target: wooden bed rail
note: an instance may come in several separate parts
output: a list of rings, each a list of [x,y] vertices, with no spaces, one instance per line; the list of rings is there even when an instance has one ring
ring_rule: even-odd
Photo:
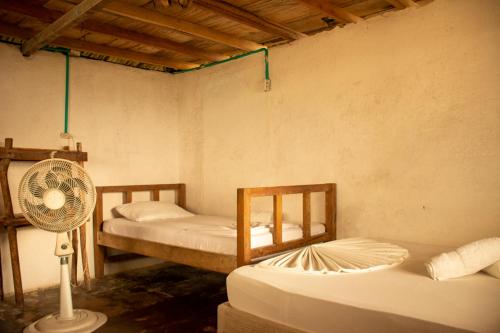
[[[160,191],[175,191],[175,203],[181,207],[186,208],[186,189],[185,184],[181,183],[176,184],[163,184],[141,185],[129,185],[107,186],[96,186],[96,206],[93,213],[94,241],[94,255],[95,277],[102,277],[104,273],[105,248],[99,244],[98,236],[102,229],[102,225],[104,221],[103,216],[103,193],[123,193],[123,203],[128,203],[132,202],[132,196],[133,192],[150,192],[152,202],[153,201],[159,201],[160,197]]]
[[[336,184],[332,183],[321,184],[248,188],[238,188],[237,193],[237,265],[241,266],[252,263],[252,259],[261,257],[315,243],[333,240],[336,236]],[[250,217],[252,197],[260,197],[263,196],[273,196],[273,244],[268,246],[252,249],[251,244]],[[303,238],[286,242],[282,242],[282,196],[288,194],[302,194],[303,212]],[[325,201],[324,205],[325,213],[325,232],[317,235],[311,235],[311,192],[325,192]]]

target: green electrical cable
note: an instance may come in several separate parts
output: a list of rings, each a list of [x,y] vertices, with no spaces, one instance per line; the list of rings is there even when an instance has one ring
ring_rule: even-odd
[[[64,123],[64,133],[68,133],[68,129],[69,117],[68,118],[69,112],[69,67],[70,49],[58,47],[52,47],[46,46],[41,49],[48,51],[61,53],[65,55],[65,100]]]
[[[269,67],[269,53],[267,47],[265,50],[264,48],[265,60],[264,58],[265,64],[265,78],[266,80],[270,80]]]
[[[174,74],[179,74],[194,71],[224,63],[242,58],[261,52],[264,52],[265,74],[266,81],[270,81],[269,64],[269,52],[267,48],[260,48],[260,49],[252,51],[242,54],[231,57],[223,60],[205,64],[203,64],[195,68],[182,70],[176,70],[171,73]]]
[[[65,88],[65,104],[64,123],[64,133],[68,133],[68,125],[69,95],[69,49],[66,53],[66,67]]]

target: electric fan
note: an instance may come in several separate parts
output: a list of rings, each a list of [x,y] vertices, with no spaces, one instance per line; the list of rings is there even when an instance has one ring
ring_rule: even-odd
[[[88,174],[82,167],[68,160],[52,158],[37,163],[30,167],[21,180],[18,197],[23,214],[30,223],[39,228],[48,231],[57,233],[55,255],[60,258],[60,313],[47,315],[27,327],[23,332],[27,333],[38,332],[65,333],[69,332],[76,333],[92,332],[104,324],[107,318],[104,314],[80,309],[73,309],[68,266],[69,256],[74,252],[68,237],[68,232],[86,222],[94,208],[96,195],[95,188]]]

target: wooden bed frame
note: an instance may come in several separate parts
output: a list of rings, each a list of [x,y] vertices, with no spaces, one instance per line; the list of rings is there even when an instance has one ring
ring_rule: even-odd
[[[110,234],[103,231],[103,197],[105,193],[123,193],[123,204],[132,202],[132,192],[150,192],[152,201],[159,201],[161,191],[175,191],[177,204],[186,209],[186,189],[185,184],[168,184],[105,186],[96,187],[97,199],[93,217],[94,223],[94,251],[95,277],[100,279],[104,274],[104,264],[106,260],[106,247],[112,248],[128,252],[218,272],[228,273],[240,266],[246,265],[265,257],[285,251],[311,244],[333,240],[336,236],[336,183],[271,187],[241,188],[237,189],[237,256],[208,252],[137,239]],[[252,197],[273,196],[273,213],[274,217],[273,244],[268,246],[252,249],[250,245],[250,214]],[[303,200],[303,237],[294,241],[282,242],[282,196],[288,194],[302,194]],[[312,192],[325,192],[325,232],[317,235],[311,235],[311,196]]]

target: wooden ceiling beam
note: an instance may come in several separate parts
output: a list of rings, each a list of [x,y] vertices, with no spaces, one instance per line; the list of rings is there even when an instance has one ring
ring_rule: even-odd
[[[104,0],[84,0],[77,5],[43,30],[38,33],[33,37],[24,43],[21,48],[22,55],[28,56],[35,52],[40,48],[47,44],[56,38],[64,29],[73,25],[83,18],[86,13],[100,4]]]
[[[233,47],[238,49],[250,51],[256,50],[261,48],[265,48],[265,46],[249,40],[247,40],[194,23],[184,20],[162,14],[155,10],[146,9],[125,3],[115,1],[104,6],[102,10],[106,12],[125,17],[142,22],[168,28],[183,32],[195,36]]]
[[[340,20],[344,22],[351,23],[356,23],[364,20],[362,18],[351,13],[343,8],[339,7],[335,5],[329,0],[300,0],[304,3],[321,11],[329,16]]]
[[[227,56],[222,54],[208,51],[166,39],[157,37],[142,33],[99,22],[95,20],[86,20],[78,26],[87,31],[106,35],[139,43],[143,45],[153,46],[157,48],[175,52],[186,55],[205,60],[214,61],[219,61],[227,58]],[[9,11],[38,19],[40,21],[49,24],[58,19],[64,12],[46,8],[41,6],[27,5],[19,1],[13,1],[5,0],[0,2],[0,9]]]
[[[386,2],[390,4],[394,7],[398,9],[404,9],[405,7],[404,5],[397,0],[385,0]]]
[[[384,0],[394,6],[395,8],[399,9],[403,9],[409,7],[418,7],[418,5],[415,1],[411,0]]]
[[[226,2],[218,0],[193,0],[193,4],[216,13],[232,20],[246,25],[271,34],[280,36],[290,40],[295,40],[301,38],[308,36],[307,35],[289,28],[283,25],[264,18]]]
[[[403,6],[408,7],[417,7],[419,6],[415,1],[411,0],[398,0]]]
[[[159,38],[149,35],[114,26],[109,25],[94,21],[86,21],[80,25],[84,30],[116,37],[123,39],[158,48],[206,60],[213,61],[219,61],[228,58],[225,55],[213,52],[207,51],[194,47],[180,43],[175,42],[167,39]]]
[[[50,44],[75,50],[94,53],[123,59],[135,61],[152,65],[158,65],[178,69],[190,69],[198,66],[200,64],[178,61],[152,54],[148,54],[104,45],[65,37],[59,37],[50,42]],[[0,22],[0,34],[22,39],[30,39],[36,32],[30,29],[20,28],[14,25]]]

